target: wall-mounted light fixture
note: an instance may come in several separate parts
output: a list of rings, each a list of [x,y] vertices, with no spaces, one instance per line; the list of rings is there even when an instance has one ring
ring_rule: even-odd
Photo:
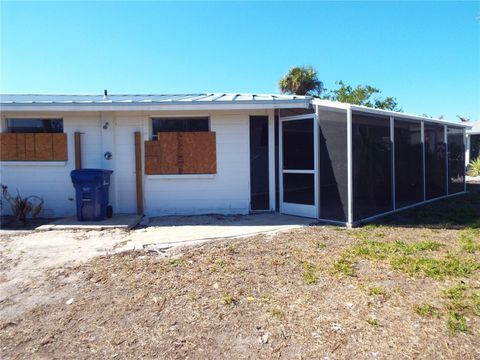
[[[112,158],[112,153],[107,151],[106,153],[105,151],[104,158],[107,160],[111,160]]]
[[[106,129],[104,130],[108,129],[109,125],[109,122],[105,122],[103,126],[103,129]]]

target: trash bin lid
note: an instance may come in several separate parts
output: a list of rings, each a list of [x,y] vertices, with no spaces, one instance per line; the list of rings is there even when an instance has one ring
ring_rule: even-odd
[[[71,171],[71,176],[72,182],[79,182],[102,181],[100,180],[107,176],[109,177],[113,172],[112,170],[100,169],[79,169]]]

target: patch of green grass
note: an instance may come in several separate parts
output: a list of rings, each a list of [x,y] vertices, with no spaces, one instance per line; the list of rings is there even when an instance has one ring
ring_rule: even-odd
[[[423,317],[428,317],[439,316],[440,314],[438,309],[431,305],[427,304],[421,304],[423,305],[418,305],[414,307],[415,312],[419,315]]]
[[[334,262],[333,266],[332,271],[334,274],[352,277],[356,277],[357,275],[354,268],[353,263],[350,259],[345,256],[342,256],[342,257]]]
[[[318,265],[305,261],[303,263],[302,261],[303,271],[302,275],[306,284],[309,285],[316,284],[318,280],[317,273],[319,269]]]
[[[183,263],[183,259],[179,258],[175,259],[170,259],[168,263],[173,266],[178,266],[182,264]]]
[[[370,318],[365,321],[369,324],[369,325],[374,326],[376,327],[380,325],[378,320],[373,318]]]
[[[472,259],[450,255],[444,258],[440,259],[421,257],[403,256],[393,257],[390,262],[393,268],[404,272],[412,276],[418,275],[420,274],[428,277],[441,279],[448,276],[453,277],[470,277],[476,270],[480,269],[480,263],[479,263]]]
[[[480,229],[478,228],[471,228],[471,227],[465,229],[461,231],[460,236],[460,243],[462,247],[463,250],[469,253],[474,253],[478,251],[480,251]]]
[[[361,244],[353,245],[352,250],[353,254],[365,258],[376,260],[382,260],[397,254],[409,255],[423,251],[436,251],[444,245],[434,241],[424,241],[412,243],[406,243],[402,241],[388,242],[382,242],[375,240],[365,240]]]
[[[314,243],[315,248],[319,249],[323,249],[326,248],[327,244],[326,246],[325,242],[318,240],[317,239]]]
[[[475,315],[480,316],[480,292],[474,292],[471,296],[472,305],[471,307],[472,311]]]
[[[450,331],[455,333],[458,332],[467,332],[468,328],[465,317],[461,314],[457,312],[451,310],[448,314],[447,326]]]
[[[282,310],[278,308],[274,308],[271,310],[271,314],[275,317],[279,319],[284,319],[285,317],[285,312]]]
[[[386,296],[387,294],[385,289],[381,286],[377,286],[375,287],[371,287],[369,290],[369,294],[375,296]]]

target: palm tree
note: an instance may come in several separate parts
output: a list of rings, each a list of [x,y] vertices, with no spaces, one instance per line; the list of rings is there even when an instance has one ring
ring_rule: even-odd
[[[320,96],[323,89],[323,83],[318,79],[317,75],[317,71],[311,66],[307,67],[299,67],[297,66],[290,69],[288,73],[279,81],[279,87],[282,93],[288,94],[305,95]]]

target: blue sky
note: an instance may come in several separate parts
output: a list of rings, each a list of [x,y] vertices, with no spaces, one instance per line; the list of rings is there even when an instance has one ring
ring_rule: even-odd
[[[313,65],[327,88],[332,88],[338,79],[350,84],[368,84],[380,88],[384,96],[395,96],[404,111],[417,114],[442,115],[451,120],[458,114],[480,120],[480,2],[284,2],[208,3],[120,2],[11,2],[1,1],[1,37],[0,92],[5,93],[101,93],[106,88],[111,93],[278,92],[278,80],[293,65]]]

